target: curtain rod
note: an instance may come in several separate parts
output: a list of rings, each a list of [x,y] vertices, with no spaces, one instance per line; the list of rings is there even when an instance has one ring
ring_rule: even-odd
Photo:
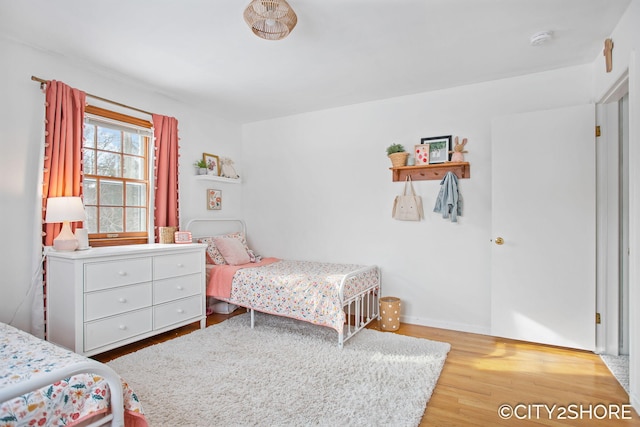
[[[88,93],[86,95],[95,99],[109,103],[143,113],[147,114],[151,116],[153,113],[134,107],[114,101],[101,97]],[[31,75],[31,80],[39,82],[42,84],[46,84],[48,82],[45,80]]]

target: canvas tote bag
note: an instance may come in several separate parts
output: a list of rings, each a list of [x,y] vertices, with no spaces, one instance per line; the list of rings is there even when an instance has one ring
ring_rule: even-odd
[[[413,221],[420,221],[423,217],[423,210],[421,197],[416,194],[413,187],[412,181],[410,176],[407,176],[405,183],[404,191],[402,195],[396,196],[394,203],[392,214],[393,218],[398,220]],[[408,189],[410,189],[410,194],[408,194]]]

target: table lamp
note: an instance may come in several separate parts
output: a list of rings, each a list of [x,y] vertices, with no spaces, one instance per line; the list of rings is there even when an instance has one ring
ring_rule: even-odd
[[[80,197],[53,197],[47,199],[47,205],[45,223],[55,223],[62,222],[63,226],[60,232],[53,242],[53,248],[58,251],[74,251],[78,246],[78,242],[70,227],[70,222],[81,221],[86,221],[86,216],[83,204]]]

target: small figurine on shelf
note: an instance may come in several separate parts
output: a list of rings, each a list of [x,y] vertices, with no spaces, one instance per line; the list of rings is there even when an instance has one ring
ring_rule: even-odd
[[[234,161],[228,157],[224,157],[220,159],[221,167],[221,171],[220,176],[227,178],[237,179],[240,177],[235,170],[234,166]]]
[[[462,153],[467,153],[467,151],[464,151],[464,148],[467,143],[467,138],[464,138],[460,144],[458,141],[458,137],[456,136],[454,140],[454,148],[452,153],[451,162],[464,162],[464,154]]]

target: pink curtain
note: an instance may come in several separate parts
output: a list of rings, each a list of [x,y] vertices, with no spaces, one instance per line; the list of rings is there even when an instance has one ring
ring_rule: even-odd
[[[70,196],[82,196],[82,162],[83,124],[86,98],[86,94],[79,90],[72,88],[61,82],[53,81],[48,81],[46,85],[45,106],[45,143],[42,198],[42,243],[46,246],[52,246],[55,237],[61,229],[62,225],[58,223],[45,223],[47,202],[49,197]],[[43,265],[42,288],[42,294],[38,293],[37,299],[41,300],[42,304],[34,303],[32,317],[32,329],[38,331],[38,336],[45,337],[46,333],[44,325],[46,312],[46,266]],[[71,226],[75,231],[75,223]]]
[[[43,180],[42,218],[43,222],[43,244],[51,247],[54,238],[61,229],[61,224],[45,224],[47,198],[63,196],[82,196],[82,161],[83,125],[86,97],[84,92],[70,87],[60,81],[48,81],[46,88],[45,144]]]
[[[155,208],[154,213],[155,233],[155,242],[159,242],[158,227],[173,226],[179,226],[178,191],[178,154],[179,150],[178,139],[178,122],[176,118],[153,114],[152,119],[154,127],[155,166],[154,170],[155,176]]]

